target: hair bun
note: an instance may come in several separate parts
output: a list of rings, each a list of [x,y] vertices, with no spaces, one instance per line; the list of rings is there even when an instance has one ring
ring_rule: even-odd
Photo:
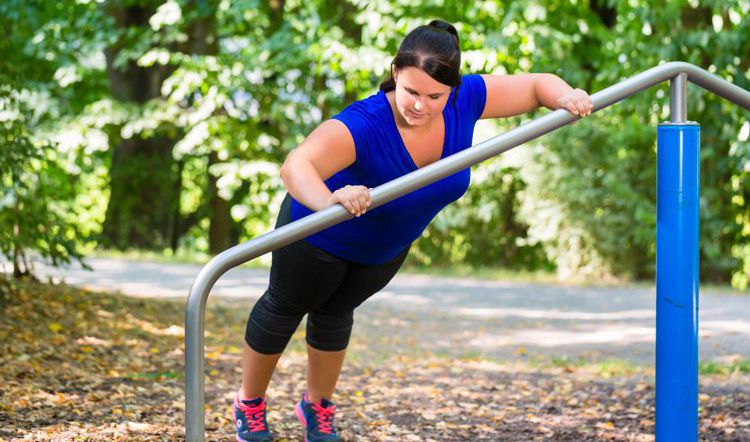
[[[432,20],[428,25],[428,26],[444,30],[448,32],[458,38],[458,34],[456,28],[451,24],[445,21],[437,19],[438,20]]]

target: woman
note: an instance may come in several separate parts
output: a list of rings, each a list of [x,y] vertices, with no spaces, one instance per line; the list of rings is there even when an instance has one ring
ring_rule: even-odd
[[[353,310],[390,281],[406,258],[410,245],[441,209],[464,194],[469,184],[469,168],[368,212],[370,189],[471,146],[474,125],[478,119],[506,117],[531,111],[542,105],[551,109],[564,108],[581,117],[590,114],[593,103],[585,91],[574,89],[552,74],[532,74],[509,76],[487,75],[460,75],[460,47],[455,27],[438,19],[412,31],[403,41],[392,64],[391,74],[376,94],[348,106],[344,111],[319,125],[298,148],[289,154],[280,172],[288,193],[282,205],[276,228],[334,204],[342,204],[354,218],[273,252],[269,288],[255,305],[248,320],[243,353],[243,380],[233,407],[239,441],[272,441],[266,420],[265,393],[278,360],[303,316],[308,313],[306,341],[308,354],[307,390],[295,407],[297,416],[305,428],[305,441],[339,441],[333,423],[335,407],[331,399],[340,373],[353,322]]]

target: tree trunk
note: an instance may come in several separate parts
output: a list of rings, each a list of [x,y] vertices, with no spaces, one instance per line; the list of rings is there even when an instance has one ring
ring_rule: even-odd
[[[236,244],[237,236],[234,231],[238,228],[234,223],[231,217],[229,203],[218,195],[217,178],[210,173],[211,166],[220,162],[216,152],[210,152],[206,171],[207,177],[206,195],[208,203],[209,227],[208,237],[210,254],[217,254]],[[218,55],[218,41],[216,33],[216,23],[215,19],[216,5],[212,2],[205,4],[203,10],[195,1],[187,3],[186,7],[199,11],[199,16],[189,23],[187,30],[188,36],[188,41],[184,50],[189,53],[199,55]]]
[[[209,254],[217,254],[232,246],[232,226],[233,224],[230,213],[229,203],[218,195],[218,190],[216,185],[217,179],[214,175],[208,172],[208,184],[207,193],[209,197],[209,214],[210,218],[209,233]],[[218,163],[217,153],[211,152],[209,156],[208,167],[210,171],[211,165]]]
[[[174,208],[179,198],[179,192],[175,190],[174,182],[178,179],[176,166],[171,154],[175,139],[169,136],[159,135],[144,139],[137,134],[130,138],[117,140],[114,146],[110,171],[110,196],[103,228],[102,244],[122,250],[128,248],[159,249],[170,245]],[[160,95],[160,88],[163,81],[170,73],[171,69],[162,66],[146,68],[137,66],[134,61],[130,61],[124,66],[115,66],[115,60],[126,44],[122,39],[106,50],[107,69],[114,99],[142,104]],[[156,10],[152,7],[134,6],[119,8],[110,3],[105,8],[106,12],[113,17],[118,30],[148,26],[148,19]]]
[[[180,238],[182,234],[182,228],[180,209],[180,197],[182,185],[182,175],[184,167],[184,160],[179,160],[177,163],[177,167],[176,180],[174,184],[174,191],[177,196],[173,210],[172,223],[173,227],[171,232],[170,245],[173,255],[177,252]]]

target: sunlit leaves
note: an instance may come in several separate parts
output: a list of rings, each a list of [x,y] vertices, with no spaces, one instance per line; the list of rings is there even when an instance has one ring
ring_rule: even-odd
[[[106,196],[111,147],[122,141],[165,137],[175,141],[172,153],[182,169],[181,217],[201,217],[183,239],[183,245],[197,244],[207,234],[208,212],[199,210],[207,204],[207,176],[218,178],[220,195],[229,202],[233,220],[244,225],[241,241],[271,228],[278,199],[284,190],[279,180],[248,165],[280,164],[317,124],[342,110],[350,101],[374,94],[406,32],[437,17],[456,24],[463,49],[463,73],[496,73],[553,72],[573,86],[595,92],[664,61],[684,59],[749,89],[747,1],[665,2],[656,8],[642,2],[618,1],[451,2],[328,0],[272,2],[229,0],[197,2],[136,0],[123,2],[2,2],[0,18],[13,29],[10,38],[0,41],[0,80],[14,91],[34,99],[23,120],[34,142],[53,143],[58,169],[78,177],[76,203],[87,232],[94,232],[103,215],[95,213]],[[476,182],[477,188],[511,190],[485,198],[473,193],[441,214],[413,252],[421,262],[471,258],[486,264],[545,266],[551,261],[565,272],[649,276],[653,272],[654,126],[668,118],[667,88],[663,86],[642,93],[540,141],[526,163],[507,166],[521,172],[507,172],[501,159],[486,182]],[[703,276],[716,280],[747,281],[747,203],[750,199],[748,125],[745,113],[691,86],[689,116],[703,125]],[[112,67],[136,66],[168,73],[157,88],[158,95],[143,105],[114,99],[104,54],[107,48],[118,50]],[[117,8],[150,7],[141,27],[118,24]],[[507,250],[520,251],[504,244],[538,244],[533,254],[499,258]],[[509,129],[539,113],[498,122],[497,131]],[[3,121],[18,119],[16,108],[5,106],[0,111]],[[195,23],[216,26],[202,41]],[[218,162],[208,170],[207,155],[214,155]],[[514,186],[505,186],[504,176],[513,176]],[[503,230],[508,220],[517,220],[516,227]],[[485,241],[477,248],[472,238]]]
[[[182,18],[182,11],[178,2],[172,0],[168,0],[158,7],[155,14],[150,17],[149,22],[152,28],[156,31],[160,30],[163,26],[174,25]]]

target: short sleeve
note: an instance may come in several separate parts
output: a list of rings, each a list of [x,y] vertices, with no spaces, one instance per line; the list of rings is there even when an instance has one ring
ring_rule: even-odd
[[[470,74],[462,76],[461,84],[458,90],[457,104],[459,108],[459,115],[468,115],[472,119],[471,123],[475,123],[482,115],[486,102],[486,85],[483,78],[478,74]]]
[[[366,107],[360,102],[354,102],[348,106],[340,113],[331,118],[342,122],[348,129],[354,141],[356,158],[354,161],[360,164],[367,161],[367,151],[368,131],[370,124],[370,119]]]

